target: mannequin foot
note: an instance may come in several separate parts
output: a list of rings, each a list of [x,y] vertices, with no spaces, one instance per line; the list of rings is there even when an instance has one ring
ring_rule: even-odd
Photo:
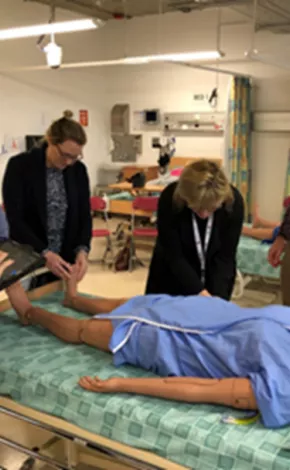
[[[252,216],[253,218],[253,222],[252,224],[253,228],[257,228],[260,227],[259,209],[257,204],[256,203],[253,207],[253,212]]]

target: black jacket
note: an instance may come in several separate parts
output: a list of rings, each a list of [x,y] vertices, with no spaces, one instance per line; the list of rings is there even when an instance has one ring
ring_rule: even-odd
[[[46,184],[46,144],[39,148],[35,148],[28,152],[12,157],[9,161],[5,172],[3,184],[3,200],[10,230],[10,237],[17,242],[30,245],[39,253],[47,248]],[[62,250],[60,254],[67,262],[73,263],[75,259],[75,250],[80,246],[85,246],[89,251],[92,231],[92,222],[90,208],[90,197],[89,182],[86,168],[81,162],[77,162],[72,166],[66,168],[63,173],[67,195],[68,209]]]
[[[204,287],[201,282],[201,268],[194,238],[192,218],[192,212],[187,206],[178,212],[173,202],[173,196],[177,183],[173,183],[166,188],[161,195],[159,202],[157,223],[158,227],[158,237],[151,262],[146,291],[147,295],[161,293],[172,295],[195,295],[204,289],[208,290],[210,294],[226,299],[231,298],[236,272],[236,251],[242,228],[244,215],[244,205],[242,197],[237,189],[233,187],[234,202],[230,210],[223,206],[215,212],[212,232],[206,256],[206,281]],[[196,217],[202,241],[204,240],[205,229],[207,221]]]

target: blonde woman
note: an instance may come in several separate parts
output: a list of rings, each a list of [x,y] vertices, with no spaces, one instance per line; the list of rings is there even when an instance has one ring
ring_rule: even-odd
[[[206,160],[200,160],[189,165],[185,168],[178,182],[169,185],[160,196],[157,221],[158,229],[158,237],[152,258],[146,290],[147,294],[192,295],[214,295],[228,300],[231,296],[235,280],[236,266],[236,252],[243,225],[244,207],[242,196],[237,189],[231,186],[223,171],[216,163]]]

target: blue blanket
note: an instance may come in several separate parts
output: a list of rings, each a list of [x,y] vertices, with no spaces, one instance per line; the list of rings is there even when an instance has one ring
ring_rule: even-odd
[[[280,306],[270,306],[262,308],[243,308],[218,298],[202,297],[178,297],[174,298],[164,295],[149,295],[132,299],[108,315],[102,315],[95,318],[110,318],[115,326],[110,346],[116,367],[126,363],[149,370],[161,376],[186,376],[206,378],[245,377],[250,379],[265,426],[274,428],[290,424],[290,363],[289,359],[290,345],[290,308]]]

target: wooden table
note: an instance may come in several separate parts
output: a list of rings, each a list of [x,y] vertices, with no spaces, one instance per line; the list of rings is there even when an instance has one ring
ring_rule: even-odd
[[[160,193],[162,192],[165,186],[157,185],[146,185],[145,187],[139,188],[133,188],[132,184],[128,182],[119,182],[121,183],[117,183],[111,184],[110,183],[109,188],[121,191],[135,192],[140,193],[140,192],[151,193],[151,192]]]

